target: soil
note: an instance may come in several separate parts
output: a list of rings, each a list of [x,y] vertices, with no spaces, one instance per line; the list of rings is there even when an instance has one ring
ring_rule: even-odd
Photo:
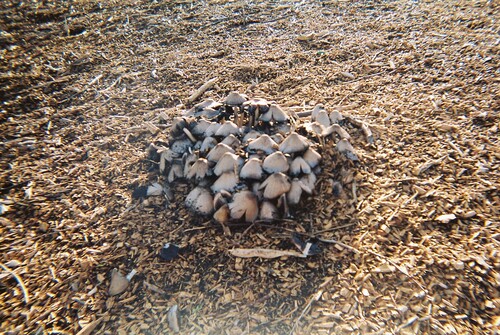
[[[320,1],[316,2],[200,1],[4,1],[0,3],[0,140],[0,297],[0,334],[170,334],[167,311],[178,304],[181,334],[389,334],[497,334],[500,326],[500,179],[499,104],[500,4],[496,1]],[[225,228],[211,220],[190,214],[182,204],[188,186],[180,184],[173,188],[173,201],[160,197],[132,199],[132,190],[158,180],[158,174],[145,152],[151,142],[167,137],[168,128],[158,120],[160,112],[175,117],[187,106],[187,98],[212,77],[217,81],[197,102],[209,97],[220,100],[233,90],[273,100],[289,111],[307,111],[319,103],[366,122],[375,135],[375,144],[368,144],[359,128],[349,129],[361,163],[338,170],[333,147],[323,148],[323,171],[315,195],[307,198],[292,219],[269,224],[231,224]],[[322,254],[305,258],[236,258],[229,253],[232,248],[295,249],[289,237],[294,233],[321,239]],[[110,273],[115,267],[124,275],[137,270],[124,294],[109,296]],[[161,261],[157,253],[167,241],[181,246],[179,258]],[[335,179],[344,182],[343,197],[334,197],[332,183]],[[145,125],[148,121],[161,129],[153,135]]]

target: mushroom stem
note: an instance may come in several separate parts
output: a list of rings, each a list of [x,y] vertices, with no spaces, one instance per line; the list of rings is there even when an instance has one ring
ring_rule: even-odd
[[[183,131],[193,143],[196,143],[197,141],[193,134],[186,128],[183,128]]]
[[[258,105],[257,107],[254,114],[253,122],[252,126],[255,127],[258,121],[260,114],[259,116],[260,112],[260,108]]]

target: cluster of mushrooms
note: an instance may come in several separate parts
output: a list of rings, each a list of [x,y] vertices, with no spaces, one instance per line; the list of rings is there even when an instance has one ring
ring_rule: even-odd
[[[275,103],[259,98],[249,99],[246,95],[233,91],[221,102],[209,99],[183,112],[182,116],[173,118],[168,141],[151,144],[149,153],[156,159],[161,173],[170,185],[179,180],[188,182],[193,187],[185,199],[185,205],[196,214],[210,216],[222,223],[232,220],[257,221],[271,221],[291,216],[290,208],[299,204],[302,198],[313,193],[320,168],[321,155],[316,149],[329,137],[337,138],[337,150],[353,161],[357,161],[357,157],[349,141],[350,136],[342,127],[345,118],[337,111],[329,113],[320,104],[308,113],[308,122],[302,122],[296,113],[288,113]]]

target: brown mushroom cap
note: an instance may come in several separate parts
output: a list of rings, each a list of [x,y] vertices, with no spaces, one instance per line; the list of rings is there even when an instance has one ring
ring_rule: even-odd
[[[231,198],[231,193],[227,191],[224,190],[220,190],[222,191],[216,193],[214,196],[213,205],[216,210],[223,206],[225,204],[227,204],[227,200]]]
[[[289,165],[287,159],[282,152],[278,151],[276,151],[270,155],[265,158],[262,165],[263,170],[270,174],[280,172],[284,172],[288,171],[289,167]]]
[[[259,214],[259,218],[264,221],[271,221],[276,220],[280,218],[279,212],[276,206],[271,202],[267,200],[264,200],[261,204]]]
[[[235,106],[242,105],[246,100],[247,102],[248,98],[247,96],[236,91],[233,91],[229,93],[229,95],[225,98],[224,102],[226,105]]]
[[[305,152],[303,156],[303,159],[308,163],[311,168],[315,168],[319,163],[321,159],[321,155],[315,150],[313,148],[309,147]]]
[[[262,178],[263,174],[262,166],[262,162],[260,159],[256,158],[251,158],[244,164],[240,172],[240,177],[244,179],[254,179],[258,180]]]
[[[228,204],[224,204],[218,209],[216,211],[213,216],[213,217],[217,222],[222,223],[229,221],[230,217],[230,212]]]
[[[218,179],[214,182],[211,188],[214,193],[220,192],[221,190],[225,190],[231,192],[235,189],[239,181],[238,177],[234,171],[228,171],[230,172],[225,172],[220,175]]]
[[[215,175],[220,176],[222,173],[230,171],[238,171],[243,162],[241,158],[235,154],[226,151],[218,161],[214,169],[214,171]]]
[[[279,146],[279,150],[284,153],[290,153],[301,152],[305,150],[309,147],[309,143],[307,139],[304,137],[300,135],[295,132],[291,132]]]
[[[203,215],[210,215],[213,210],[213,199],[212,195],[208,189],[198,186],[193,189],[187,196],[185,202],[186,206],[195,213]]]
[[[233,201],[229,205],[230,212],[233,219],[238,219],[245,216],[245,222],[254,222],[258,215],[258,202],[256,197],[252,191],[244,190],[237,193],[233,195]]]
[[[268,135],[267,134],[263,134],[256,139],[250,141],[247,147],[248,150],[258,151],[259,150],[265,152],[266,154],[270,154],[277,150],[278,146],[276,142]]]
[[[291,186],[286,175],[282,173],[275,173],[271,175],[260,185],[260,189],[264,188],[263,196],[268,199],[272,199],[276,198],[285,193],[289,191]]]
[[[294,176],[298,175],[302,173],[311,173],[311,168],[309,164],[305,161],[303,157],[299,156],[297,156],[292,162],[290,165],[290,174]]]
[[[228,152],[233,153],[236,151],[227,145],[222,143],[218,143],[214,148],[210,150],[209,154],[207,155],[207,159],[210,161],[215,162],[219,161],[219,160],[224,154]]]

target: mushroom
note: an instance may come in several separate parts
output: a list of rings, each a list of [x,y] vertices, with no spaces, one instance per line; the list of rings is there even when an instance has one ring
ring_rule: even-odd
[[[237,156],[237,155],[230,152],[225,152],[222,156],[218,161],[214,169],[214,171],[215,175],[220,176],[222,173],[230,171],[238,171],[239,166],[241,166],[243,162],[242,161],[241,157]]]
[[[324,136],[323,133],[325,129],[325,127],[321,124],[319,122],[313,121],[315,122],[308,122],[304,124],[303,125],[306,131],[315,135]]]
[[[117,295],[123,293],[127,288],[130,282],[128,278],[127,277],[122,275],[118,270],[119,269],[114,268],[111,273],[111,279],[109,288],[108,293],[111,296]]]
[[[277,144],[269,135],[265,134],[264,134],[255,139],[250,141],[247,147],[248,150],[258,151],[262,151],[268,155],[272,153],[278,149],[278,145]]]
[[[269,108],[269,103],[267,100],[259,98],[255,98],[249,100],[244,103],[243,104],[243,108],[246,108],[250,116],[250,126],[255,126],[256,123],[259,118],[260,114],[263,113],[267,112]]]
[[[339,111],[335,110],[331,112],[329,116],[332,124],[340,124],[344,121],[344,117]]]
[[[218,143],[213,149],[211,149],[207,156],[208,161],[216,162],[227,152],[233,153],[236,151],[227,145],[222,143]]]
[[[216,211],[213,216],[213,217],[217,222],[222,223],[229,221],[230,217],[230,212],[228,204],[224,204],[218,209]]]
[[[180,157],[180,155],[174,152],[170,149],[165,149],[167,150],[163,150],[159,151],[160,155],[160,172],[163,173],[167,165],[167,161],[169,163],[172,163],[174,159],[176,159]]]
[[[321,159],[321,155],[315,150],[313,148],[309,147],[305,152],[303,156],[303,159],[308,163],[311,168],[315,168],[319,163]]]
[[[271,104],[267,112],[263,114],[260,116],[260,120],[267,122],[273,121],[280,122],[284,122],[288,120],[289,118],[286,112],[281,109],[277,104]]]
[[[290,165],[290,174],[294,176],[296,176],[302,173],[306,174],[311,173],[311,168],[309,164],[305,161],[303,157],[299,156],[294,159]]]
[[[174,181],[179,178],[181,178],[184,176],[183,172],[183,168],[181,164],[177,163],[173,163],[170,169],[167,177],[168,183],[172,183]]]
[[[279,219],[279,213],[277,207],[271,202],[267,200],[264,200],[261,204],[259,214],[259,218],[264,221],[271,221]]]
[[[258,202],[256,197],[252,192],[247,190],[243,190],[234,194],[233,200],[229,205],[230,212],[233,219],[238,219],[243,217],[243,214],[245,217],[245,222],[254,222],[258,215]]]
[[[231,193],[225,190],[221,190],[214,195],[213,205],[216,210],[223,206],[223,205],[227,204],[227,199],[231,198]]]
[[[279,144],[284,140],[284,136],[280,133],[276,133],[272,135],[271,138],[273,140],[278,144]]]
[[[300,152],[305,150],[309,147],[309,143],[307,139],[303,136],[300,135],[295,132],[291,132],[279,146],[279,150],[284,153],[291,153]]]
[[[280,172],[279,173],[275,173],[271,175],[261,184],[259,188],[264,190],[263,196],[268,199],[272,199],[276,198],[285,193],[289,191],[291,186],[286,175]]]
[[[184,167],[183,171],[183,175],[185,178],[187,174],[192,165],[197,161],[199,155],[192,153],[189,154],[187,153],[183,155],[183,161]]]
[[[184,176],[188,179],[192,179],[194,178],[198,181],[202,179],[211,174],[211,170],[209,168],[209,164],[207,159],[203,158],[198,158],[195,162],[189,169],[186,175]]]
[[[302,194],[303,190],[304,191],[310,194],[312,193],[312,190],[300,180],[298,178],[294,178],[291,183],[290,191],[287,194],[287,198],[288,204],[292,205],[296,205],[300,202],[300,198]]]
[[[317,116],[320,111],[324,110],[324,105],[322,104],[317,104],[313,109],[311,112],[311,120],[314,121],[315,121]]]
[[[251,130],[243,137],[243,141],[244,143],[248,142],[253,139],[257,139],[261,134],[260,132],[255,130]]]
[[[208,121],[202,118],[201,118],[195,125],[191,130],[192,134],[199,136],[200,135],[204,135],[207,129],[211,124],[212,123]]]
[[[209,137],[210,136],[214,136],[219,128],[222,126],[219,122],[212,122],[208,128],[207,128],[205,132],[205,136]]]
[[[330,120],[328,114],[325,110],[321,110],[317,113],[315,121],[322,125],[322,126],[326,127],[330,126]]]
[[[186,207],[198,214],[205,215],[210,215],[213,210],[213,198],[209,190],[203,187],[197,186],[187,195],[185,202]]]
[[[170,145],[170,149],[174,152],[181,155],[188,151],[191,147],[192,149],[193,144],[189,138],[184,138],[186,139],[180,139],[176,140]]]
[[[239,134],[240,132],[240,128],[234,123],[230,121],[226,121],[215,133],[215,136],[227,137],[228,135],[233,134]]]
[[[251,158],[244,164],[240,172],[240,177],[244,179],[254,179],[258,180],[262,178],[263,174],[262,166],[262,162],[260,159],[256,158]]]
[[[225,98],[224,103],[225,104],[231,106],[237,106],[242,105],[246,100],[247,102],[248,98],[247,96],[236,91],[233,91],[229,93],[229,95]]]
[[[306,174],[300,178],[300,180],[307,188],[311,190],[311,194],[315,188],[315,184],[317,180],[317,178],[315,174],[313,173],[309,173],[311,174]]]
[[[227,136],[221,143],[225,144],[235,149],[241,145],[241,142],[235,135],[231,134]]]
[[[169,132],[170,137],[175,139],[180,137],[184,134],[183,129],[187,127],[188,123],[187,118],[179,117],[174,117],[172,121],[172,124],[170,128],[170,134]]]
[[[216,193],[216,192],[220,192],[221,190],[225,190],[231,192],[235,189],[239,181],[237,174],[233,171],[229,171],[221,174],[217,180],[215,181],[211,187],[212,191]]]
[[[208,152],[215,147],[218,143],[216,139],[212,137],[205,137],[200,147],[200,152],[202,153],[206,153]]]
[[[282,152],[278,151],[277,151],[266,157],[263,162],[262,166],[263,170],[270,174],[280,172],[284,172],[288,171],[289,167],[289,165],[287,159]]]
[[[322,134],[322,136],[328,136],[335,132],[336,133],[338,134],[341,139],[350,139],[350,135],[339,125],[337,124],[333,124],[325,129]]]
[[[359,160],[354,150],[354,149],[350,143],[347,139],[341,139],[337,144],[336,146],[337,150],[343,154],[349,159],[353,161],[357,161]]]

